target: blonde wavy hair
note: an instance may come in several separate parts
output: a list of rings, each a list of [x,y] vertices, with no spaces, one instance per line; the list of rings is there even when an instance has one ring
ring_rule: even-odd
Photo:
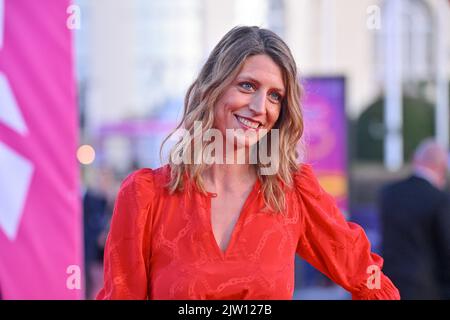
[[[183,189],[185,183],[184,179],[188,177],[195,183],[199,190],[206,193],[201,173],[209,166],[205,163],[197,164],[193,162],[188,163],[174,164],[173,157],[177,154],[189,152],[195,138],[194,133],[194,122],[201,121],[202,125],[201,135],[213,127],[215,105],[221,95],[237,76],[247,58],[256,55],[268,55],[281,69],[286,92],[282,102],[280,114],[273,128],[279,129],[279,164],[276,174],[270,175],[261,175],[262,164],[258,161],[254,165],[261,184],[266,208],[278,212],[283,212],[285,208],[285,186],[292,187],[293,173],[298,170],[298,159],[297,146],[303,134],[303,119],[300,98],[302,90],[299,82],[296,64],[289,48],[283,40],[272,31],[257,27],[240,26],[232,29],[223,37],[213,50],[201,70],[197,78],[189,88],[185,96],[183,117],[175,130],[166,137],[161,146],[160,155],[164,145],[173,134],[181,127],[191,134],[188,140],[183,139],[175,144],[169,153],[170,180],[167,186],[170,193]],[[202,151],[209,143],[203,142]],[[267,135],[267,141],[271,141],[269,131]]]

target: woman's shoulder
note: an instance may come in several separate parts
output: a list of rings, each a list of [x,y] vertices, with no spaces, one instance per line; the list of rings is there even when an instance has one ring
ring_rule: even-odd
[[[314,172],[312,165],[307,163],[302,163],[298,165],[298,166],[296,171],[293,176],[294,184],[296,191],[301,193],[304,195],[310,195],[315,197],[319,197],[323,191]]]
[[[121,185],[120,192],[122,193],[126,193],[130,192],[135,193],[137,192],[146,194],[147,195],[152,194],[159,193],[167,182],[167,180],[170,174],[170,169],[167,165],[156,169],[146,168],[138,169],[129,174],[123,181]]]

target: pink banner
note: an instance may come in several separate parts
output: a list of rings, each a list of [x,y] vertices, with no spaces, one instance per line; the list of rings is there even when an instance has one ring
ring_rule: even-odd
[[[348,185],[347,150],[347,131],[345,107],[345,79],[341,77],[309,77],[304,80],[305,94],[304,102],[305,136],[307,143],[307,151],[308,161],[313,165],[321,185],[329,193],[334,196],[340,209],[344,214],[348,214]]]
[[[72,35],[67,26],[69,0],[0,0],[0,296],[4,299],[78,299],[82,297],[82,289],[80,285],[80,269],[82,265],[82,249],[81,212],[79,190],[79,175],[76,154],[78,131],[72,40]]]

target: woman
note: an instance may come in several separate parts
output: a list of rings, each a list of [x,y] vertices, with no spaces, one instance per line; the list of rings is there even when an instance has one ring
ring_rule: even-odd
[[[102,299],[291,299],[294,287],[294,257],[297,253],[338,284],[350,291],[355,299],[399,299],[398,290],[380,270],[383,259],[370,252],[370,245],[362,228],[346,221],[337,208],[333,200],[320,186],[309,164],[298,165],[296,147],[302,135],[303,123],[299,99],[300,93],[295,62],[287,45],[274,32],[256,27],[238,27],[231,30],[216,46],[186,95],[184,116],[178,128],[184,128],[185,135],[172,150],[169,164],[156,170],[142,169],[129,176],[124,182],[119,193],[105,250],[105,264],[104,287],[97,297]],[[212,139],[195,139],[202,135],[211,135],[211,130],[216,130],[215,143],[223,141],[225,152],[218,147],[211,154],[215,161],[199,160],[197,151],[206,151]],[[258,152],[255,163],[250,161],[251,154],[264,147],[263,141],[270,141],[270,162],[262,163],[262,155]],[[234,156],[242,150],[246,151],[244,161],[238,162]],[[269,166],[276,167],[275,171],[263,171]]]

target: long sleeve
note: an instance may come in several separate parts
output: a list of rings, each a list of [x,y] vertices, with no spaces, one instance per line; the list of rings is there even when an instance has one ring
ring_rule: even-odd
[[[355,223],[347,222],[337,207],[333,198],[322,189],[315,176],[310,165],[303,165],[294,177],[296,191],[299,199],[302,213],[302,230],[297,249],[298,254],[333,281],[351,293],[353,299],[380,299],[384,300],[400,298],[398,290],[382,272],[383,259],[376,254],[372,253],[370,243],[363,229]]]
[[[122,184],[116,200],[110,229],[106,243],[104,258],[104,286],[97,295],[97,299],[148,299],[149,279],[148,275],[150,254],[151,206],[154,195],[153,175],[151,169],[141,169],[127,177]]]

